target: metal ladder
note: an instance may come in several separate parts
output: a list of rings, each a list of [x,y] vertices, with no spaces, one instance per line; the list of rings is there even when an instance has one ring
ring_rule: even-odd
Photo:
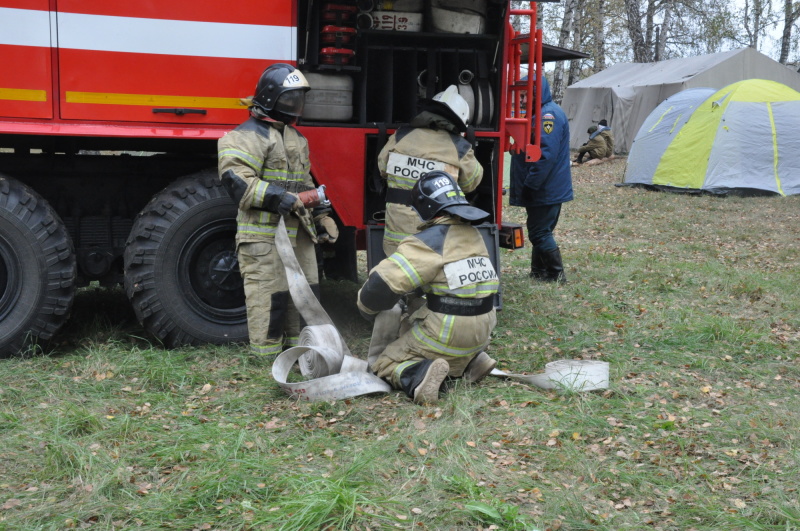
[[[541,106],[531,95],[541,94],[543,77],[542,30],[536,28],[537,12],[537,3],[531,0],[529,9],[509,9],[508,32],[510,36],[507,53],[508,63],[505,115],[503,119],[505,123],[505,150],[525,154],[527,162],[535,162],[541,157]],[[514,15],[529,17],[530,31],[526,34],[518,32],[511,27],[511,18]],[[527,44],[528,50],[528,75],[526,80],[522,80],[521,70],[523,55],[523,46]],[[521,116],[520,96],[524,93],[528,96],[527,106],[525,116]]]

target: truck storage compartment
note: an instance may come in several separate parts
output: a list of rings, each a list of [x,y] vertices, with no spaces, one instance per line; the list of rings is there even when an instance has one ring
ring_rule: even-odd
[[[502,51],[498,36],[503,34],[507,4],[476,0],[407,0],[392,2],[360,0],[356,2],[339,1],[333,4],[311,3],[302,7],[298,30],[301,69],[307,73],[331,73],[350,76],[353,82],[352,114],[328,112],[322,119],[316,109],[302,118],[304,123],[338,120],[332,115],[341,116],[341,123],[365,126],[381,123],[391,128],[409,121],[419,112],[421,102],[454,83],[470,106],[471,124],[478,130],[496,130],[499,118],[494,102],[500,89]],[[303,8],[309,9],[308,16],[303,16]]]

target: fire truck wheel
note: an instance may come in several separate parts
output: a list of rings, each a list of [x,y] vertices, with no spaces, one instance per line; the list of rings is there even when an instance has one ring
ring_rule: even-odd
[[[46,201],[37,193],[18,181],[0,175],[0,357],[33,352],[37,345],[42,347],[67,320],[74,298],[76,283],[76,259],[70,237],[62,221]]]
[[[134,222],[124,253],[125,275],[125,290],[142,325],[169,348],[208,343],[219,344],[248,341],[245,300],[234,244],[237,207],[220,182],[215,168],[178,180],[153,197]]]

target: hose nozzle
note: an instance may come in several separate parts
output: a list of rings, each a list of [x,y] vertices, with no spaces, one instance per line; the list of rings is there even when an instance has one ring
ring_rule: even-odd
[[[313,208],[319,206],[328,206],[331,204],[325,193],[326,185],[320,185],[318,188],[305,191],[299,193],[298,196],[301,200],[306,208]]]

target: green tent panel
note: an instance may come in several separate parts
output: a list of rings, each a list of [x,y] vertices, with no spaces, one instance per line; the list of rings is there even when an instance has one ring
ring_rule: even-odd
[[[678,190],[718,193],[734,191],[791,195],[800,193],[800,97],[800,93],[775,81],[751,79],[732,84],[722,89],[696,88],[683,91],[663,101],[646,119],[634,140],[629,157],[624,182]]]

